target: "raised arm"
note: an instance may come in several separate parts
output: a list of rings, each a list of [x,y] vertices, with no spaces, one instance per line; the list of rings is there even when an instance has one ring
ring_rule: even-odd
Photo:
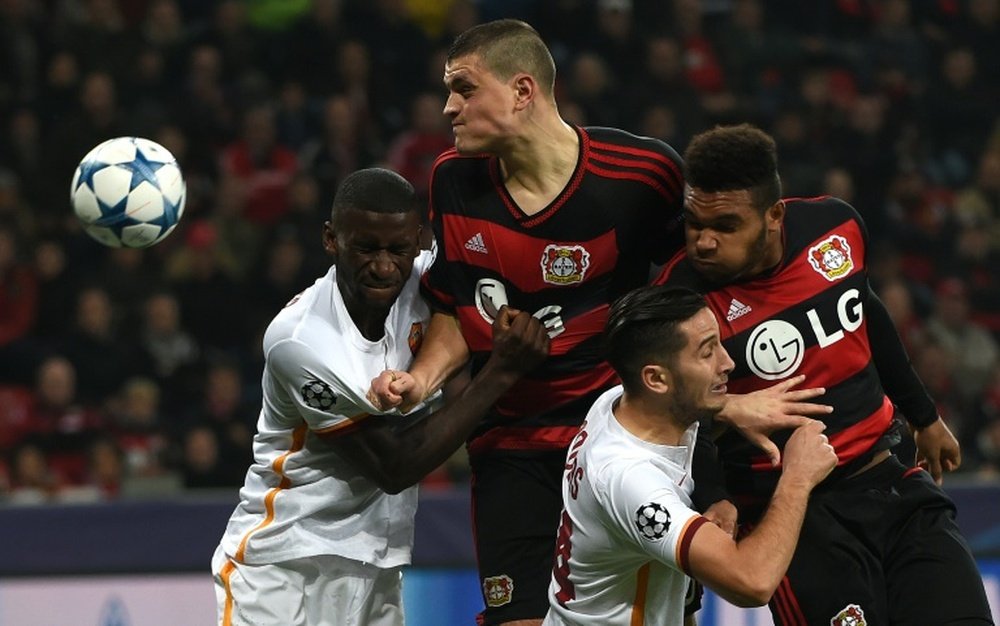
[[[347,435],[328,439],[341,455],[348,459],[367,477],[388,493],[397,493],[414,484],[442,463],[461,445],[485,413],[518,378],[541,363],[548,354],[549,338],[543,325],[528,313],[503,307],[493,325],[493,352],[481,371],[461,393],[444,407],[422,419],[412,420],[398,416],[372,416],[362,421],[358,429]],[[442,375],[439,385],[446,379]]]
[[[691,574],[731,603],[741,606],[759,606],[768,602],[786,572],[798,540],[810,492],[836,465],[837,457],[822,431],[825,427],[821,422],[811,420],[793,433],[784,449],[783,472],[765,515],[749,535],[737,542],[728,534],[713,524],[703,524],[696,530],[690,545],[689,564]]]

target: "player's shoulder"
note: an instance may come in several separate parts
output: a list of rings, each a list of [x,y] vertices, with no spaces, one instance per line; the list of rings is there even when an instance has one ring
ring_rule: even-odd
[[[678,152],[672,147],[662,140],[646,136],[640,136],[618,128],[594,126],[590,126],[583,129],[589,141],[591,148],[599,152],[621,150],[633,155],[644,153],[661,158],[664,158],[679,166],[682,160]]]
[[[491,157],[486,154],[462,155],[454,148],[450,148],[439,155],[432,166],[431,179],[435,181],[468,175],[474,173],[486,172]]]
[[[707,293],[715,288],[709,282],[696,271],[690,262],[685,248],[681,247],[662,267],[652,284],[657,285],[664,285],[672,287],[685,287],[703,293]]]
[[[266,329],[263,338],[265,355],[271,346],[285,339],[292,338],[310,337],[317,334],[327,334],[333,330],[333,311],[331,307],[318,304],[330,302],[330,291],[336,287],[333,267],[329,272],[291,299],[282,310],[277,313]]]
[[[796,220],[814,223],[817,227],[829,224],[834,225],[849,220],[854,220],[863,224],[861,216],[855,208],[847,202],[834,196],[825,195],[813,197],[793,197],[784,199],[786,214]]]

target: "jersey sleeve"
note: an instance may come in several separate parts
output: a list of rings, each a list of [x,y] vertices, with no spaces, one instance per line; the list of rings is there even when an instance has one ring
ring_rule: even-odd
[[[441,195],[439,188],[442,184],[442,171],[448,169],[440,167],[442,163],[440,159],[432,175],[430,194],[430,223],[433,235],[433,249],[435,253],[431,263],[421,278],[421,293],[433,311],[455,315],[455,300],[450,282],[446,251],[444,247],[446,243],[443,230],[442,210],[435,206],[435,190]]]
[[[610,515],[615,526],[630,539],[632,543],[651,557],[690,576],[688,556],[692,539],[697,529],[708,520],[692,509],[681,500],[677,487],[666,474],[647,462],[639,462],[612,471],[604,490],[595,490],[606,500],[601,504]]]
[[[869,286],[865,306],[868,322],[867,330],[873,361],[885,392],[910,424],[917,428],[923,428],[935,422],[938,418],[937,408],[923,383],[914,370],[898,332],[882,302]]]
[[[647,222],[650,227],[647,231],[652,260],[656,265],[661,265],[669,260],[676,252],[684,248],[683,207],[683,193],[684,187],[682,158],[670,145],[658,140],[650,140],[654,150],[661,155],[660,168],[666,194],[663,202],[658,202],[649,212]]]
[[[296,411],[312,431],[325,435],[346,434],[355,430],[364,419],[370,416],[357,394],[349,389],[335,373],[325,366],[312,349],[300,341],[293,339],[284,339],[271,347],[267,354],[265,368],[282,395],[295,406]]]

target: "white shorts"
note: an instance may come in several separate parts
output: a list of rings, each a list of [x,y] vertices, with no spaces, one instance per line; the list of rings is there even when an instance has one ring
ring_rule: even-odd
[[[384,569],[336,556],[322,555],[265,565],[245,565],[232,560],[218,547],[211,561],[217,602],[218,625],[223,626],[402,626],[404,622],[401,593],[401,568]]]

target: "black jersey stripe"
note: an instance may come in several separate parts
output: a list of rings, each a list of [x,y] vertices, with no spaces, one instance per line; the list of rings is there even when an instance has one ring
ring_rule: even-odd
[[[605,154],[598,152],[591,153],[591,160],[599,162],[608,167],[605,169],[613,169],[618,167],[629,168],[624,171],[627,171],[638,169],[654,175],[664,183],[670,190],[673,194],[680,194],[680,189],[679,182],[668,174],[666,170],[657,164],[647,161],[640,160],[633,157],[624,158],[610,154]]]
[[[594,150],[598,151],[624,154],[647,159],[665,166],[665,172],[669,173],[669,178],[673,180],[675,188],[682,188],[683,178],[678,162],[673,160],[662,154],[651,150],[621,145],[612,144],[596,140],[592,140],[591,145]]]
[[[672,201],[677,197],[661,183],[649,176],[641,173],[629,171],[620,171],[610,170],[602,167],[593,162],[587,164],[587,170],[595,174],[606,178],[627,180],[631,180],[643,183],[656,190],[662,197],[668,201]]]

